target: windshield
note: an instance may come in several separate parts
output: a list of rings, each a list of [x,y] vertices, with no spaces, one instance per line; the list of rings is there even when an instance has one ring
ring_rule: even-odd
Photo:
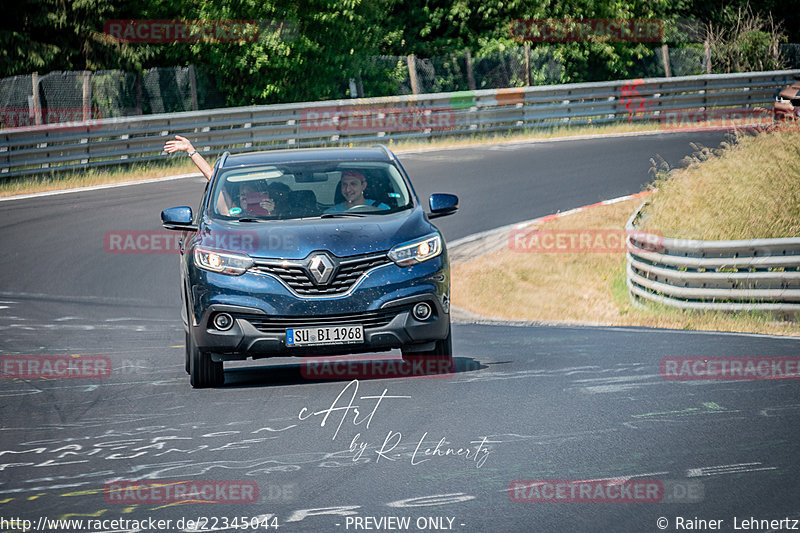
[[[250,221],[267,220],[278,220],[317,217],[379,216],[410,208],[412,204],[411,195],[398,169],[390,163],[380,162],[338,162],[332,163],[306,162],[225,169],[215,183],[211,198],[209,213],[215,218]]]

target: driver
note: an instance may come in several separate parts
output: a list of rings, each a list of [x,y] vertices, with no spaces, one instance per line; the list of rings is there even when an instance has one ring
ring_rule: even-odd
[[[324,212],[327,213],[341,213],[361,205],[367,205],[382,210],[387,210],[391,208],[384,203],[371,199],[365,199],[364,194],[367,184],[365,176],[362,173],[355,170],[344,170],[341,176],[341,191],[344,201],[331,207]]]

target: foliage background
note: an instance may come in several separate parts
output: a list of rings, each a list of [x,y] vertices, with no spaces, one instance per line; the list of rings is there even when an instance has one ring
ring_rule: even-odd
[[[663,20],[667,30],[666,43],[686,54],[702,54],[702,41],[710,27],[718,38],[713,53],[732,58],[713,63],[715,69],[745,70],[768,59],[775,42],[800,42],[800,17],[785,3],[769,0],[544,0],[537,2],[518,0],[140,0],[17,0],[7,5],[0,27],[0,77],[38,72],[119,70],[141,74],[150,68],[194,65],[200,78],[211,82],[229,106],[333,99],[350,95],[350,79],[357,80],[358,93],[370,96],[396,94],[408,71],[404,59],[409,53],[429,61],[420,67],[435,70],[437,78],[429,90],[465,90],[465,50],[470,49],[475,70],[522,62],[519,42],[513,39],[509,28],[513,20],[583,18]],[[578,43],[531,44],[532,84],[591,81],[660,75],[654,59],[661,43],[583,42]],[[110,19],[171,19],[287,21],[293,28],[292,34],[267,32],[255,43],[119,44],[103,34],[103,23]],[[677,28],[688,19],[704,33],[700,38]],[[757,22],[736,33],[743,12]],[[524,85],[519,76],[510,81]]]

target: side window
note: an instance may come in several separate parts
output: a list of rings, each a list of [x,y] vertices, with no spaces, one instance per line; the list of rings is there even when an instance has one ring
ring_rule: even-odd
[[[211,179],[207,181],[203,194],[201,198],[201,203],[195,216],[195,223],[199,222],[203,208],[203,203],[208,195],[211,184],[220,180],[219,173],[219,168],[221,159],[217,159],[214,165]],[[213,204],[215,198],[208,198],[209,203],[207,207],[211,210],[211,213],[216,213],[216,208]]]
[[[203,205],[206,197],[208,193],[211,181],[207,181],[203,194],[201,197],[200,204],[194,214],[194,218],[193,223],[198,224],[202,216]]]

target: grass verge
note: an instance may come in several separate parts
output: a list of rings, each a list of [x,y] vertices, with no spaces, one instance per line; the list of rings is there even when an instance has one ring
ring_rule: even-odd
[[[511,238],[503,249],[452,267],[452,300],[454,305],[487,317],[514,320],[569,322],[685,329],[800,335],[800,324],[781,315],[764,312],[737,312],[685,311],[662,305],[650,304],[643,308],[630,305],[625,278],[625,253],[621,246],[617,252],[608,252],[610,235],[622,234],[625,223],[643,200],[633,199],[555,219],[538,226],[537,241]],[[647,221],[651,230],[657,229],[667,236],[699,236],[703,238],[743,238],[798,235],[800,180],[800,154],[791,148],[797,146],[797,133],[781,132],[741,140],[742,144],[715,155],[706,153],[688,168],[658,179],[659,191],[650,197],[652,217]],[[588,247],[566,247],[567,252],[545,253],[544,235],[551,235],[551,244],[561,234],[564,243],[574,243],[575,234],[593,236]],[[762,205],[759,193],[772,192],[773,185],[790,200],[773,202],[768,210],[761,211],[750,206]],[[723,218],[713,233],[700,232],[691,221],[702,225],[716,223],[705,214],[708,209]],[[731,161],[747,162],[760,168],[747,168],[737,174]],[[708,182],[714,193],[710,195],[702,185]],[[727,206],[731,213],[720,212],[718,205]],[[755,227],[755,232],[745,233],[740,228]],[[760,227],[769,228],[768,235],[760,234]]]
[[[712,240],[768,238],[800,236],[800,131],[790,130],[739,136],[735,144],[728,144],[717,150],[700,149],[687,167],[670,173],[661,172],[653,185],[658,188],[658,199],[644,210],[640,229],[660,232],[664,235],[689,239]]]

